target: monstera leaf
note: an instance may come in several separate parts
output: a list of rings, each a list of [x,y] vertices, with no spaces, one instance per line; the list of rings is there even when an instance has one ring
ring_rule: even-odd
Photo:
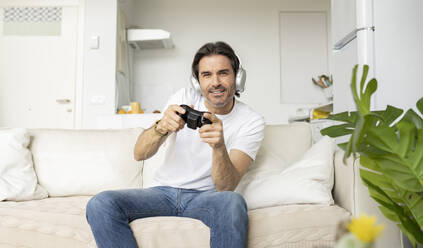
[[[377,90],[377,79],[372,79],[366,83],[369,67],[364,65],[358,92],[356,78],[358,66],[354,66],[351,84],[351,88],[357,111],[353,112],[344,112],[327,117],[340,123],[324,129],[320,132],[331,137],[350,136],[349,141],[339,145],[345,152],[344,160],[352,154],[360,156],[360,164],[365,168],[360,170],[360,176],[369,190],[371,197],[380,205],[379,209],[387,218],[396,223],[401,230],[408,236],[414,247],[418,244],[423,244],[423,119],[412,109],[408,110],[402,118],[403,110],[389,105],[382,111],[370,111],[371,95]],[[423,97],[415,104],[419,112],[423,115]]]

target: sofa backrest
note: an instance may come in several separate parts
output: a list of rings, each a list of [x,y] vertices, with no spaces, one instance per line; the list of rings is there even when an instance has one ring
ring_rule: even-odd
[[[270,170],[275,169],[279,171],[297,160],[311,147],[312,141],[311,129],[309,123],[292,123],[294,124],[272,125],[266,125],[264,133],[264,139],[255,161],[250,167],[249,170],[261,170],[259,169]],[[143,187],[148,187],[150,186],[156,170],[163,162],[169,145],[175,137],[173,133],[166,141],[154,156],[144,161],[143,172]]]
[[[134,161],[133,150],[137,137],[143,132],[142,127],[133,129],[101,130],[73,130],[51,129],[30,129],[31,142],[29,147],[33,155],[34,166],[38,177],[39,184],[47,190],[50,196],[92,195],[108,189],[137,188],[150,186],[156,170],[163,161],[167,150],[175,135],[171,135],[152,158],[141,162]],[[263,169],[268,170],[273,168],[279,170],[299,159],[305,151],[310,148],[312,141],[310,124],[305,123],[296,123],[281,125],[267,125],[265,129],[264,140],[255,160],[249,170]]]
[[[267,125],[265,128],[265,133],[263,141],[257,156],[261,157],[266,156],[274,156],[284,161],[285,165],[289,165],[301,158],[302,155],[310,148],[312,144],[312,140],[311,129],[309,124],[304,122],[297,122],[297,123],[281,125]],[[260,165],[254,164],[252,170],[257,166],[262,166]],[[255,158],[257,163],[259,158]],[[279,168],[282,165],[278,165]]]
[[[133,150],[137,137],[144,130],[140,128],[133,129],[111,130],[71,130],[49,129],[30,129],[31,142],[29,147],[32,152],[35,171],[38,177],[39,184],[47,190],[50,196],[91,195],[95,194],[107,189],[140,188],[142,185],[142,162],[135,161],[133,157]]]

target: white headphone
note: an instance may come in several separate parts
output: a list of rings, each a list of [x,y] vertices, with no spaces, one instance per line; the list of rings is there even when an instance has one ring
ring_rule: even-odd
[[[239,63],[239,65],[235,78],[236,91],[237,93],[241,93],[243,92],[245,88],[246,76],[246,72],[242,67],[240,58],[236,55],[238,59]],[[201,88],[198,80],[194,74],[191,74],[190,78],[191,86],[194,89],[201,94]]]

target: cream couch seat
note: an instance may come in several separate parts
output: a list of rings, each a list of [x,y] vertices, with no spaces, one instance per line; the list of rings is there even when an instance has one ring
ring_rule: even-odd
[[[156,167],[162,160],[167,148],[166,143],[152,159],[138,162],[132,160],[132,148],[142,129],[108,130],[39,130],[30,130],[31,136],[30,148],[39,182],[50,193],[47,199],[19,202],[7,201],[0,202],[0,247],[26,247],[36,248],[96,247],[94,239],[85,217],[85,206],[92,195],[103,190],[111,189],[148,187],[150,183]],[[249,211],[248,247],[331,247],[334,243],[336,226],[339,221],[364,210],[371,214],[378,212],[358,178],[358,164],[350,159],[347,166],[342,164],[342,151],[335,153],[335,185],[333,193],[335,204],[331,206],[306,204],[269,207]],[[130,225],[140,247],[144,248],[155,247],[209,247],[209,228],[197,220],[178,217],[152,217],[133,221]],[[291,163],[299,158],[311,145],[311,130],[309,124],[299,124],[267,126],[265,130],[265,138],[256,160],[257,164],[264,161],[277,163],[278,160]],[[388,226],[383,244],[377,247],[399,247],[399,233],[395,227]],[[255,169],[257,165],[252,165],[251,170]]]

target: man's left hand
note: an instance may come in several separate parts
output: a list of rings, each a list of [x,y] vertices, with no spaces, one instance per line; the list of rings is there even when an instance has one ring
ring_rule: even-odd
[[[223,127],[222,120],[218,119],[216,115],[211,113],[204,113],[204,117],[208,119],[213,123],[204,125],[199,129],[199,133],[201,138],[204,142],[209,144],[212,148],[217,148],[223,145],[224,145]]]

